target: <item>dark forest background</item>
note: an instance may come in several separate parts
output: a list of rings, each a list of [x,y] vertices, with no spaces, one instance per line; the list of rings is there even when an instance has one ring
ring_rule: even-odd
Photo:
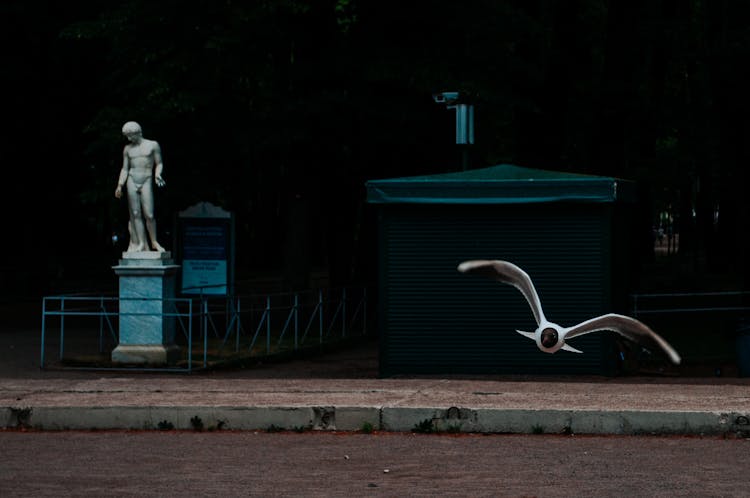
[[[309,271],[325,273],[331,284],[373,283],[377,275],[374,215],[365,201],[364,183],[369,179],[447,172],[460,169],[460,152],[454,142],[454,114],[431,100],[435,91],[460,91],[475,107],[476,142],[469,150],[471,168],[507,163],[530,167],[620,177],[636,181],[640,191],[638,210],[644,240],[661,224],[679,234],[679,251],[660,257],[645,243],[635,284],[640,289],[744,289],[748,200],[745,196],[750,75],[750,3],[738,0],[476,0],[472,1],[316,0],[149,0],[75,1],[5,0],[0,7],[3,66],[3,177],[8,209],[0,274],[4,296],[38,296],[72,286],[82,290],[115,283],[111,268],[123,247],[111,243],[114,232],[126,243],[127,206],[113,197],[124,141],[119,129],[125,121],[136,120],[162,146],[167,186],[156,194],[160,238],[170,248],[174,215],[197,201],[209,201],[235,213],[237,222],[237,280],[276,275],[290,288],[307,285]]]

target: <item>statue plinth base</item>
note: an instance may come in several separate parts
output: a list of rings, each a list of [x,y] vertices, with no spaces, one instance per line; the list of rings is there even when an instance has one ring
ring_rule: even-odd
[[[176,323],[175,314],[177,310],[174,303],[177,271],[180,265],[175,265],[170,252],[147,251],[149,252],[125,252],[118,266],[112,267],[119,279],[119,345],[112,351],[112,363],[162,365],[174,363],[180,357],[180,348],[174,343]]]
[[[168,365],[176,363],[181,355],[181,351],[178,345],[147,344],[143,345],[129,344],[122,344],[122,342],[111,353],[112,363],[147,365]]]

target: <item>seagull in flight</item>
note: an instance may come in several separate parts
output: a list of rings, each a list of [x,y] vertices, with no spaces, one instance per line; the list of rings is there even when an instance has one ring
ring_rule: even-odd
[[[459,272],[481,275],[515,287],[521,292],[528,302],[538,327],[535,332],[516,331],[535,341],[540,350],[547,353],[554,353],[561,349],[577,353],[583,352],[566,344],[565,340],[593,332],[611,330],[635,342],[653,341],[666,353],[674,364],[680,364],[681,359],[678,353],[661,337],[643,323],[630,317],[612,313],[599,316],[585,321],[571,327],[563,327],[546,319],[536,290],[528,274],[515,264],[500,260],[469,260],[461,263],[457,268]]]

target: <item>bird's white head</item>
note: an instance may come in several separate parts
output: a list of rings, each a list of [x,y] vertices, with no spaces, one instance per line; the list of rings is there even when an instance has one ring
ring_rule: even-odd
[[[563,328],[556,324],[543,319],[535,333],[535,340],[540,350],[549,353],[555,353],[565,345],[564,339]]]
[[[561,335],[556,328],[550,326],[543,328],[539,328],[536,334],[536,341],[538,346],[541,350],[549,353],[553,353],[560,349],[564,343]]]
[[[582,352],[565,344],[565,329],[557,324],[545,320],[540,325],[535,332],[525,332],[518,330],[517,332],[535,341],[539,349],[544,352],[552,354],[561,349],[573,352]]]

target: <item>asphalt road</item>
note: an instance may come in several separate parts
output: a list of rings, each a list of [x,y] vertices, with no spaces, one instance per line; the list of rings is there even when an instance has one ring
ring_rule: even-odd
[[[3,457],[0,464],[0,497],[83,497],[260,496],[264,497],[439,496],[513,496],[702,497],[706,496],[747,497],[749,492],[747,456],[750,452],[750,440],[733,438],[529,435],[435,435],[404,433],[186,432],[173,431],[125,432],[33,432],[1,431],[0,441]]]

